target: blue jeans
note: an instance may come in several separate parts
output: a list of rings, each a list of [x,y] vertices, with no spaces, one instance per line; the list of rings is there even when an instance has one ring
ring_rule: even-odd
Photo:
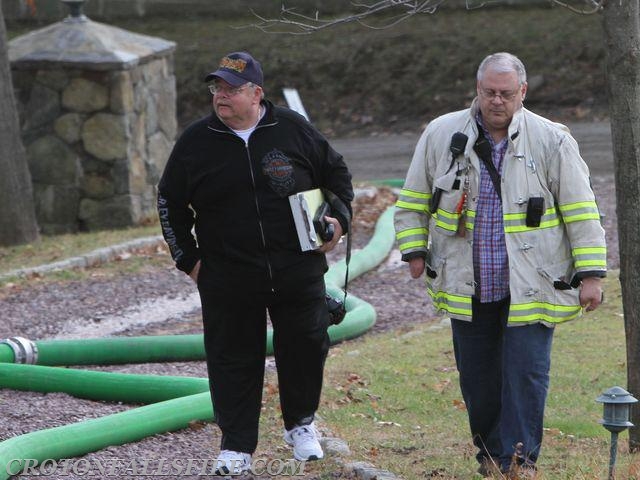
[[[508,298],[499,302],[483,303],[473,301],[472,322],[452,319],[453,345],[463,398],[467,408],[473,441],[478,450],[476,457],[479,462],[489,458],[498,461],[502,470],[507,471],[513,459],[519,464],[534,465],[538,457],[542,440],[544,408],[549,385],[550,356],[554,329],[538,323],[507,328],[509,302]]]

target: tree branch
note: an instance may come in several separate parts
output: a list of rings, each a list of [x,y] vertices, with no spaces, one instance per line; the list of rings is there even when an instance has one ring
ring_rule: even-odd
[[[551,2],[560,6],[566,8],[575,13],[582,14],[592,14],[601,12],[604,7],[605,0],[584,0],[585,3],[590,6],[588,9],[581,9],[574,7],[563,1],[559,0],[550,0]]]
[[[302,14],[292,8],[288,8],[283,5],[278,18],[265,18],[252,10],[253,15],[260,21],[240,28],[250,27],[259,29],[267,33],[308,34],[331,27],[347,23],[359,23],[369,28],[378,29],[389,28],[406,19],[417,14],[423,13],[432,14],[447,0],[382,0],[371,4],[361,3],[351,3],[359,12],[347,16],[333,19],[321,19],[318,12],[313,16]],[[372,21],[379,13],[397,11],[402,10],[399,14],[390,17],[378,18],[380,23],[376,24]]]
[[[287,8],[283,3],[278,18],[265,18],[252,10],[252,14],[257,18],[259,22],[235,28],[256,28],[267,33],[281,33],[301,35],[310,34],[317,31],[347,23],[358,23],[368,28],[375,29],[384,29],[389,28],[417,14],[432,14],[448,0],[381,0],[371,3],[352,2],[352,6],[358,11],[354,14],[331,19],[322,19],[318,11],[312,16],[300,13],[293,8]],[[586,6],[582,8],[575,7],[568,2],[571,0],[547,0],[552,4],[560,6],[579,14],[591,14],[601,12],[607,0],[583,0]],[[500,3],[502,0],[480,0],[474,6],[475,0],[465,0],[465,8],[469,10],[481,8],[490,4]],[[398,12],[394,15],[389,15]]]

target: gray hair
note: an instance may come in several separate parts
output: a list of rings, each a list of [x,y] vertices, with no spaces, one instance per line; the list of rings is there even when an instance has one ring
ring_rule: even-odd
[[[248,82],[250,87],[254,89],[254,91],[256,87],[258,87],[260,86],[251,82]],[[262,101],[265,97],[265,93],[263,88],[261,87],[259,88],[262,88],[261,95],[261,99]]]
[[[526,71],[524,65],[521,60],[514,55],[506,52],[499,52],[487,56],[479,65],[477,73],[477,80],[481,81],[486,71],[490,69],[499,73],[507,73],[514,72],[517,74],[520,85],[526,83]]]

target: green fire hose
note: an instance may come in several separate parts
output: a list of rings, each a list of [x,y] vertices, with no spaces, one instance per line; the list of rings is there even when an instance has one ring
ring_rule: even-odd
[[[0,443],[0,478],[4,480],[19,473],[24,468],[26,459],[34,459],[40,462],[50,459],[58,459],[75,457],[113,445],[118,445],[139,440],[158,433],[178,430],[188,427],[191,422],[198,420],[212,420],[213,412],[209,392],[164,401],[99,418],[79,422],[64,426],[36,431],[11,438]]]
[[[0,388],[46,392],[64,392],[80,398],[150,404],[124,412],[55,428],[38,431],[11,438],[0,443],[0,480],[19,473],[25,466],[20,462],[26,458],[39,460],[68,458],[104,448],[109,445],[128,443],[155,434],[184,428],[192,421],[213,419],[213,414],[208,389],[208,379],[171,376],[139,375],[56,368],[51,365],[84,365],[201,360],[205,358],[202,335],[177,335],[153,337],[122,337],[76,340],[46,340],[33,342],[17,337],[0,342]],[[372,269],[384,260],[393,246],[395,238],[392,224],[393,208],[389,208],[379,218],[372,239],[364,249],[353,253],[349,267],[352,279]],[[329,334],[332,344],[362,335],[374,325],[376,313],[370,304],[350,294],[346,298],[347,315],[341,324],[330,327]],[[342,261],[332,266],[325,276],[328,291],[338,297],[343,294],[346,263]],[[272,332],[268,331],[267,353],[272,355]]]

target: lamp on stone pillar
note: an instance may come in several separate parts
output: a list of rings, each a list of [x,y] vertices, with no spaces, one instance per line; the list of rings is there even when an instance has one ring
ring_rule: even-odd
[[[639,401],[628,392],[619,386],[615,386],[605,391],[605,392],[595,400],[603,404],[603,418],[600,422],[604,428],[611,432],[611,441],[610,456],[609,473],[608,480],[615,480],[615,466],[617,450],[617,443],[618,433],[623,431],[635,425],[629,421],[630,415],[630,405]]]
[[[81,10],[88,4],[85,0],[61,0],[52,2],[68,15],[65,19],[11,40],[8,49],[14,85],[20,89],[16,96],[21,114],[22,137],[29,156],[29,164],[39,226],[44,234],[74,233],[78,231],[122,228],[141,224],[156,217],[156,187],[171,149],[177,126],[175,77],[173,63],[174,42],[132,32],[87,18]]]
[[[61,0],[69,9],[69,16],[64,19],[65,22],[83,22],[87,21],[87,17],[83,13],[83,9],[85,0]]]

